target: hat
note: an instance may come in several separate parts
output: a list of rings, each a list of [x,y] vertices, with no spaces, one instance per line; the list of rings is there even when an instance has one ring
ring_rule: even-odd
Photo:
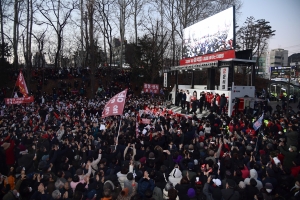
[[[47,161],[49,159],[49,155],[46,155],[42,156],[42,161]]]
[[[265,155],[267,153],[263,150],[259,150],[260,155]]]
[[[191,198],[195,197],[196,195],[196,193],[194,189],[193,188],[189,188],[187,194],[188,197]]]
[[[273,187],[271,183],[266,183],[265,186],[266,189],[273,189]]]
[[[127,174],[127,179],[129,180],[133,180],[133,173],[131,172]]]
[[[188,169],[192,170],[193,168],[194,170],[194,163],[193,162],[189,162],[188,165]]]
[[[271,149],[273,148],[273,145],[270,143],[268,143],[267,146],[270,150]]]
[[[234,188],[236,185],[235,181],[231,180],[232,179],[227,179],[227,182],[226,182],[230,188]]]
[[[221,184],[221,180],[219,179],[212,179],[213,183],[217,186],[219,187]]]
[[[295,153],[297,151],[297,147],[293,146],[290,146],[290,147]]]
[[[152,152],[149,153],[149,158],[155,158],[154,153]]]
[[[182,178],[182,173],[178,168],[174,168],[169,175],[175,178]]]
[[[231,172],[228,170],[227,169],[225,173],[227,176],[231,176]]]
[[[79,155],[75,155],[74,158],[76,161],[80,160],[80,156]]]
[[[141,164],[145,164],[146,162],[146,157],[143,157],[139,160]],[[149,156],[150,158],[150,153]]]
[[[251,145],[247,145],[246,150],[250,151],[254,150],[253,149]]]
[[[83,169],[80,168],[76,170],[76,174],[78,175],[82,175],[83,173]]]
[[[38,168],[40,170],[42,170],[47,167],[47,162],[45,161],[41,161],[40,163],[39,161]]]
[[[244,182],[242,181],[240,181],[238,186],[240,187],[238,188],[244,189],[246,186]]]
[[[194,159],[194,165],[198,165],[198,160],[196,159]]]
[[[54,199],[58,199],[59,198],[61,194],[59,190],[54,190],[52,193],[52,198]]]

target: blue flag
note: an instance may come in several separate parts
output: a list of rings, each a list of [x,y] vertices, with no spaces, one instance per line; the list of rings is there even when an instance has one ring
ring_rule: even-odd
[[[253,124],[253,127],[255,131],[257,130],[262,126],[264,114],[262,114],[260,118]]]

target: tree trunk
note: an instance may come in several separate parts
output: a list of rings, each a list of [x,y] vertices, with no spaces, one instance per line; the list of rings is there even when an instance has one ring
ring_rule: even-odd
[[[93,17],[94,15],[94,0],[90,0],[89,3],[89,8],[88,12],[89,16],[89,28],[90,46],[90,60],[91,76],[90,74],[91,82],[91,98],[93,98],[95,94],[95,78],[96,66],[95,49],[94,32],[94,25],[93,27],[94,21]]]
[[[14,16],[13,33],[13,46],[14,56],[13,65],[15,68],[16,70],[18,67],[18,28],[19,24],[18,15],[19,8],[18,10],[19,4],[19,0],[15,0],[14,5]]]
[[[1,45],[2,43],[1,48],[1,63],[4,63],[4,61],[5,47],[4,42],[5,44],[4,39],[4,35],[3,24],[4,26],[3,18],[2,5],[2,1],[0,0],[0,17],[1,33]]]

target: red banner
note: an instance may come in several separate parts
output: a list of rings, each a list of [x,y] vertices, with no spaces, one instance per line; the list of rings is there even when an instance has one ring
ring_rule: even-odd
[[[226,50],[228,51],[219,52],[211,54],[204,55],[191,58],[188,58],[180,60],[180,65],[188,65],[201,63],[205,62],[209,62],[221,60],[226,59],[235,58],[235,50]]]
[[[150,124],[151,121],[149,120],[151,119],[141,118],[141,123],[144,124]]]
[[[159,84],[152,84],[144,83],[144,91],[143,89],[144,93],[150,93],[159,94],[159,90],[160,92],[159,88]]]
[[[109,116],[122,115],[123,113],[126,98],[127,90],[126,88],[125,90],[119,93],[110,99],[105,106],[103,111],[102,114],[102,118],[108,117]]]
[[[24,97],[28,97],[28,91],[24,77],[21,71],[20,72],[18,78],[16,82],[16,86],[18,86],[20,90],[20,91],[23,95]]]
[[[19,104],[30,103],[34,101],[34,97],[32,96],[28,96],[30,97],[13,98],[5,98],[5,103],[6,105]]]

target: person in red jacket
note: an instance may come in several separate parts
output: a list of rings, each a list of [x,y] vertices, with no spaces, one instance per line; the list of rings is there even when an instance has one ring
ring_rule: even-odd
[[[6,160],[6,164],[8,168],[9,170],[9,168],[14,166],[15,162],[15,158],[14,151],[15,141],[9,136],[3,141],[5,141],[1,146],[4,148],[5,152]]]

